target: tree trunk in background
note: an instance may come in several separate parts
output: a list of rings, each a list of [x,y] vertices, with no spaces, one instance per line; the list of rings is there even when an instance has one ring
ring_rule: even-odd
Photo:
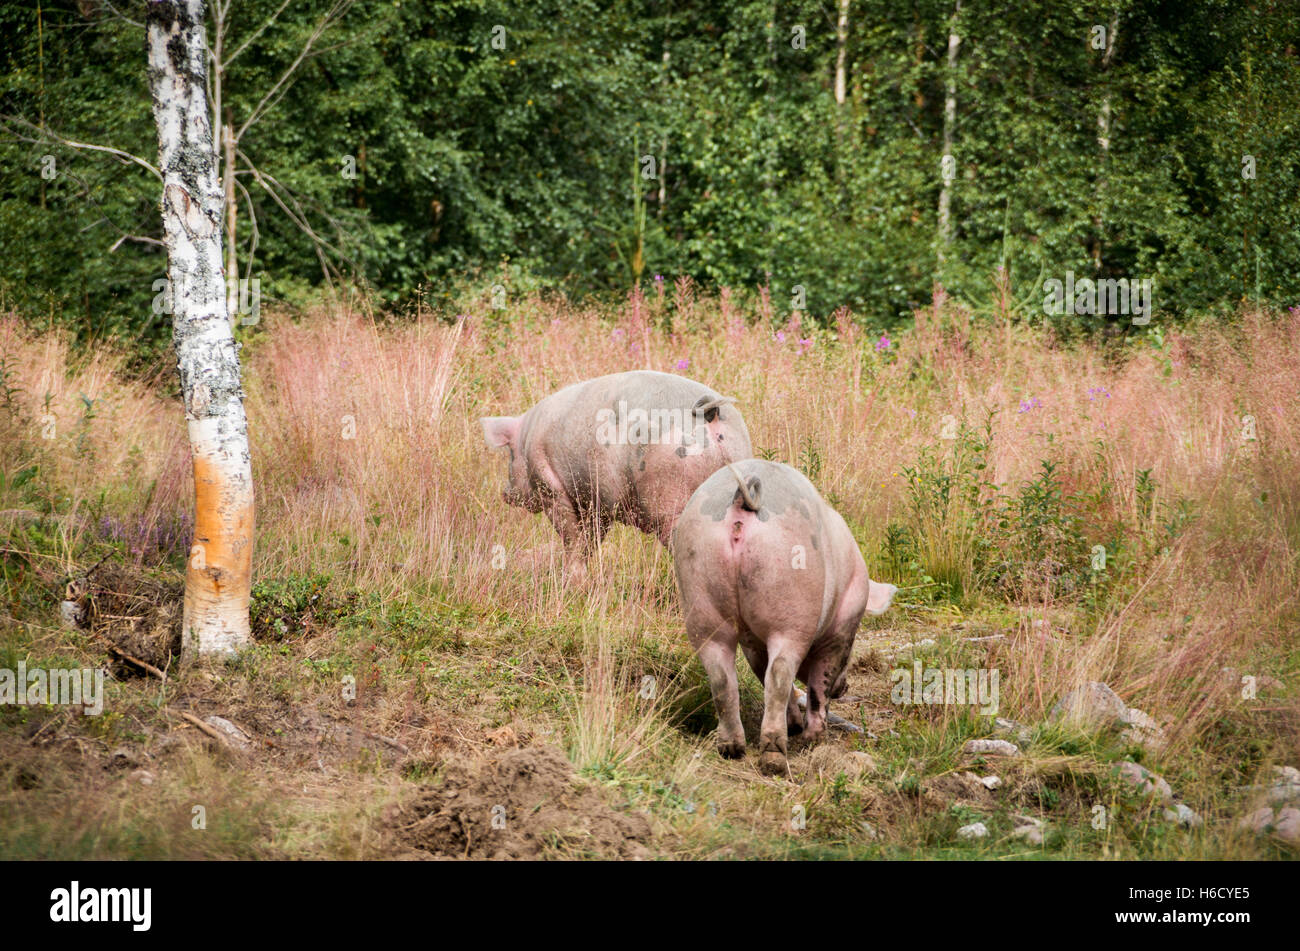
[[[843,106],[846,99],[846,54],[850,0],[840,0],[837,27],[837,50],[834,87],[835,98],[837,105]]]
[[[955,161],[952,155],[956,110],[956,77],[958,50],[961,41],[957,29],[957,19],[961,11],[960,0],[957,0],[951,21],[947,50],[947,74],[946,78],[943,131],[943,158],[941,164],[942,183],[938,209],[938,239],[937,260],[941,271],[946,258],[946,252],[951,240],[951,199],[952,183],[956,176]]]
[[[163,176],[162,210],[173,316],[173,334],[193,462],[196,499],[194,536],[186,573],[182,635],[182,660],[232,653],[250,642],[249,614],[254,515],[250,457],[237,351],[228,315],[221,246],[223,194],[218,178],[205,90],[204,0],[149,0],[147,20],[148,76],[159,143],[159,169]]]
[[[1097,212],[1094,218],[1096,237],[1093,250],[1093,259],[1094,271],[1099,274],[1102,266],[1104,216],[1102,210],[1102,202],[1106,184],[1105,178],[1110,146],[1111,116],[1111,96],[1108,88],[1103,96],[1098,118],[1098,142],[1100,150],[1100,169],[1096,189],[1096,204]],[[1103,74],[1109,72],[1116,41],[1118,25],[1118,14],[1112,14],[1106,39],[1107,43],[1102,62]],[[1107,81],[1109,77],[1104,76],[1103,82]]]

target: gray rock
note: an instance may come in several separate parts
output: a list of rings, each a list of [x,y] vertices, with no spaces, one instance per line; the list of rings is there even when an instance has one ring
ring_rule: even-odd
[[[963,826],[957,830],[957,834],[960,838],[970,840],[983,838],[987,836],[988,832],[987,828],[983,822],[976,822],[968,825]]]
[[[1300,846],[1300,809],[1293,807],[1286,807],[1275,811],[1269,807],[1262,807],[1253,811],[1238,821],[1237,825],[1239,829],[1257,834],[1270,834],[1289,845]]]
[[[1300,770],[1292,766],[1276,766],[1272,768],[1274,773],[1278,778],[1278,783],[1285,785],[1300,785]]]
[[[1171,803],[1173,798],[1172,790],[1168,783],[1161,777],[1151,772],[1144,767],[1131,761],[1125,761],[1116,768],[1116,772],[1120,779],[1139,792],[1156,798],[1167,803]]]
[[[205,718],[205,722],[223,734],[226,742],[238,749],[245,750],[250,748],[250,738],[247,733],[230,721],[219,716],[212,715]]]
[[[978,739],[968,741],[963,748],[963,752],[967,754],[985,754],[1014,756],[1019,755],[1019,748],[1014,744],[1004,740],[994,739]]]
[[[1029,744],[1032,739],[1033,733],[1032,728],[1011,719],[996,716],[993,721],[992,729],[996,735],[1013,737],[1017,743],[1023,746]]]
[[[1203,825],[1203,820],[1196,812],[1180,802],[1171,809],[1165,809],[1163,814],[1165,819],[1188,828],[1196,828]]]
[[[1237,824],[1239,829],[1259,834],[1264,834],[1273,826],[1275,818],[1273,808],[1263,807],[1253,811],[1239,820]]]
[[[1300,809],[1288,807],[1278,810],[1274,826],[1274,835],[1291,845],[1300,845]]]
[[[83,618],[83,612],[81,607],[76,601],[70,600],[64,600],[60,602],[60,618],[63,625],[67,628],[74,629],[78,628]]]
[[[1050,719],[1065,719],[1096,727],[1108,727],[1114,725],[1127,725],[1128,708],[1109,686],[1100,682],[1090,682],[1086,686],[1070,691],[1058,701],[1049,714]]]
[[[993,775],[978,777],[978,781],[990,790],[994,790],[1000,787],[1002,783],[1000,777]]]
[[[1011,837],[1023,839],[1033,845],[1043,845],[1045,824],[1042,820],[1030,816],[1017,815],[1015,818],[1018,825],[1011,834]]]

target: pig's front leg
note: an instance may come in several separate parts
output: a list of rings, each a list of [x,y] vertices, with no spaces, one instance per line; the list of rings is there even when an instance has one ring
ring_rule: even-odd
[[[739,695],[735,651],[738,638],[735,632],[715,617],[705,617],[695,613],[688,621],[687,633],[705,668],[719,723],[717,745],[719,754],[726,758],[739,758],[745,755],[745,737],[740,715]]]
[[[842,693],[845,683],[843,676],[862,617],[863,611],[855,592],[850,592],[850,597],[829,635],[814,647],[801,674],[807,687],[807,725],[806,736],[810,739],[817,739],[824,730],[829,717],[828,702]]]

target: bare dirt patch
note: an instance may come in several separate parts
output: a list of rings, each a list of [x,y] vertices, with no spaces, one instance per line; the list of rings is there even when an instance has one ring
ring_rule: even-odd
[[[477,760],[457,759],[449,762],[442,785],[424,788],[416,799],[396,810],[390,822],[400,842],[436,858],[515,859],[567,857],[644,859],[654,857],[651,826],[645,813],[618,810],[610,806],[595,788],[585,784],[562,753],[553,747],[528,747],[508,750]]]

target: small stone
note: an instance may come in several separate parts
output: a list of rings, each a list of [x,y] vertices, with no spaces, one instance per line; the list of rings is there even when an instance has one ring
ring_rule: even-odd
[[[1131,726],[1139,729],[1150,730],[1161,730],[1160,726],[1156,720],[1148,714],[1136,708],[1129,707],[1121,720]]]
[[[876,770],[876,764],[874,760],[869,754],[859,751],[851,751],[845,755],[845,773],[853,773],[859,776],[870,774]]]
[[[1116,772],[1122,780],[1142,793],[1153,796],[1164,802],[1171,802],[1173,798],[1172,789],[1164,779],[1138,764],[1131,761],[1125,761],[1117,767]]]
[[[64,600],[60,602],[60,618],[63,625],[68,628],[75,629],[80,625],[83,617],[83,612],[81,607],[76,601],[70,600]]]
[[[248,749],[250,745],[247,734],[232,722],[219,716],[211,715],[204,719],[206,723],[224,734],[228,743],[240,749]]]
[[[1026,747],[1032,739],[1033,733],[1032,728],[1011,719],[1000,717],[996,717],[993,722],[993,730],[995,734],[1013,737],[1017,743]]]
[[[1203,825],[1203,820],[1198,814],[1185,804],[1179,803],[1171,809],[1165,809],[1163,814],[1167,821],[1174,822],[1186,828],[1196,828]]]
[[[978,781],[990,790],[994,790],[1000,787],[1002,783],[1000,777],[993,775],[988,775],[990,776],[979,777]]]
[[[1253,811],[1239,820],[1237,825],[1239,829],[1260,834],[1267,832],[1274,822],[1274,812],[1272,808],[1263,807]]]
[[[1019,824],[1011,834],[1012,838],[1021,838],[1033,845],[1042,845],[1044,840],[1044,824],[1042,820],[1032,817],[1017,815],[1016,819]]]
[[[1129,727],[1121,731],[1120,736],[1125,742],[1141,747],[1154,753],[1162,751],[1167,742],[1167,737],[1163,730],[1159,729],[1153,731],[1134,727]]]
[[[1127,723],[1128,708],[1115,692],[1106,684],[1099,682],[1091,682],[1085,686],[1069,692],[1056,703],[1049,715],[1050,719],[1062,718],[1097,727],[1105,727],[1117,723]]]
[[[1019,755],[1019,748],[1014,744],[1004,740],[992,739],[969,740],[963,747],[963,752],[967,754],[988,754],[1014,756]]]
[[[988,832],[987,828],[983,822],[976,822],[968,825],[963,826],[957,830],[957,834],[960,838],[970,840],[983,838],[987,836]]]
[[[1278,777],[1279,784],[1294,785],[1300,785],[1300,770],[1292,766],[1274,766],[1273,771]]]
[[[869,822],[864,821],[859,825],[865,837],[869,840],[876,840],[878,837],[878,833],[875,827]]]
[[[1276,836],[1291,845],[1300,845],[1300,809],[1288,807],[1278,810],[1273,832]]]
[[[155,778],[154,774],[150,771],[146,769],[138,769],[129,774],[129,778],[134,780],[145,786],[149,786],[153,785]]]

